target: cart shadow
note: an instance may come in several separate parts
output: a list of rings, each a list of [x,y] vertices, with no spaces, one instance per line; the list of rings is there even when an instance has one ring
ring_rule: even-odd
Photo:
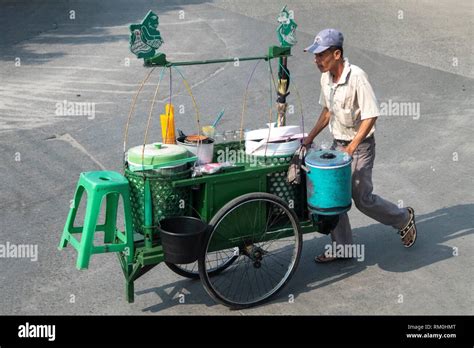
[[[389,272],[409,272],[456,256],[453,248],[462,246],[460,240],[445,246],[446,242],[474,233],[474,204],[464,204],[437,210],[427,214],[417,216],[417,222],[418,236],[416,244],[410,249],[403,248],[399,236],[392,228],[378,223],[364,227],[353,229],[354,243],[365,246],[363,258],[337,261],[325,264],[316,264],[313,257],[324,251],[324,246],[331,243],[330,237],[319,235],[315,238],[304,241],[302,255],[296,272],[289,284],[271,303],[280,303],[287,302],[290,294],[296,299],[299,294],[322,288],[346,279],[365,270],[370,266],[378,265],[382,269]],[[154,292],[162,301],[141,311],[154,313],[180,305],[188,305],[193,304],[211,307],[218,305],[205,291],[200,280],[183,279],[166,285],[135,292],[138,296]],[[184,294],[184,298],[179,295]]]
[[[155,313],[173,307],[191,305],[193,304],[200,305],[212,306],[217,304],[206,293],[199,279],[194,280],[192,279],[183,278],[178,281],[140,291],[136,291],[134,295],[138,296],[153,293],[157,295],[161,302],[142,309],[143,312],[148,312]]]
[[[347,260],[340,260],[325,264],[318,264],[314,262],[314,257],[324,251],[324,246],[332,242],[329,236],[318,237],[313,239],[304,241],[302,256],[297,270],[289,285],[278,297],[277,302],[286,302],[290,294],[296,298],[298,294],[319,289],[346,279],[367,269],[367,267],[377,265],[382,269],[389,272],[410,272],[456,256],[462,246],[462,241],[458,239],[474,233],[474,204],[464,204],[437,210],[427,214],[417,216],[417,224],[418,236],[416,244],[411,248],[407,249],[402,246],[399,235],[390,227],[380,224],[376,224],[354,229],[354,243],[364,246],[364,258]],[[448,246],[444,244],[450,242]]]

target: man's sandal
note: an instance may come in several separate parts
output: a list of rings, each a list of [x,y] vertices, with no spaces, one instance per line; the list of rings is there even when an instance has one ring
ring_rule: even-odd
[[[337,257],[327,256],[323,253],[315,257],[315,262],[320,263],[325,263],[334,261],[338,259]]]
[[[408,222],[407,225],[398,232],[400,235],[403,245],[407,248],[408,248],[414,245],[417,237],[417,231],[415,222],[415,218],[414,209],[410,207],[407,207],[409,214],[410,217]],[[405,239],[411,232],[412,237],[411,241],[407,244]]]
[[[324,253],[319,255],[314,258],[314,261],[318,263],[326,263],[338,260],[349,260],[353,258],[351,257],[344,257],[326,256]]]

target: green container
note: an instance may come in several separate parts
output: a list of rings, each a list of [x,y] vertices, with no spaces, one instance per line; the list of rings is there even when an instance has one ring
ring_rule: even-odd
[[[141,146],[137,146],[132,148],[127,151],[127,159],[128,163],[137,166],[166,165],[166,163],[172,162],[185,159],[189,157],[189,152],[184,148],[180,146],[172,144],[153,143],[145,145],[145,147]]]
[[[125,177],[128,179],[130,187],[130,195],[133,226],[134,232],[144,234],[145,211],[144,207],[145,195],[145,180],[148,180],[150,184],[152,207],[152,220],[153,232],[158,234],[157,226],[160,220],[167,217],[177,216],[190,215],[190,187],[174,188],[171,184],[173,180],[177,180],[186,179],[191,177],[191,169],[180,170],[181,166],[174,172],[153,171],[133,172],[125,168]]]

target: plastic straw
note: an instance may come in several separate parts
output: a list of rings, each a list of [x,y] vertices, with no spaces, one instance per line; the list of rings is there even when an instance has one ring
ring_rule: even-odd
[[[225,107],[219,114],[217,118],[214,122],[212,126],[215,128],[217,124],[220,120],[224,114],[225,110]]]

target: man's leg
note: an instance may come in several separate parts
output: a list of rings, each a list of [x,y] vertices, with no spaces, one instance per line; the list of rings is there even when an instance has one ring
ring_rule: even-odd
[[[407,208],[400,208],[396,205],[372,193],[373,189],[372,178],[372,170],[375,157],[375,141],[373,137],[360,144],[357,150],[357,156],[354,156],[355,168],[353,169],[352,184],[352,197],[357,208],[366,215],[383,224],[392,226],[397,229],[401,229],[406,226],[410,218]]]
[[[339,216],[339,221],[334,230],[331,231],[331,240],[337,244],[353,244],[352,232],[349,219],[347,213],[344,213]]]
[[[373,189],[372,178],[372,170],[375,158],[375,139],[371,137],[360,144],[353,155],[353,160],[351,165],[352,175],[352,197],[356,206],[361,212],[379,222],[393,227],[397,229],[401,229],[406,226],[410,218],[407,208],[401,209],[396,205],[372,193]],[[340,219],[335,229],[331,233],[332,241],[337,244],[353,244],[351,228],[347,213],[340,214]],[[328,261],[320,255],[314,259],[318,262],[324,262]],[[340,146],[334,143],[332,147],[341,150]]]
[[[339,216],[339,221],[334,230],[331,231],[331,238],[334,243],[339,244],[345,245],[346,244],[353,244],[352,232],[347,212]],[[353,161],[351,165],[352,175],[353,175],[356,168],[358,154],[354,152],[353,157]],[[332,148],[341,151],[341,146],[334,141]]]
[[[353,244],[352,236],[352,232],[347,212],[339,216],[339,220],[334,230],[331,231],[331,238],[333,242],[330,249],[328,249],[335,253],[337,249],[333,251],[333,246],[341,244],[342,245]],[[325,253],[319,255],[315,257],[315,261],[320,263],[327,262],[334,260],[336,258],[327,253],[326,255],[327,248],[325,248]]]

